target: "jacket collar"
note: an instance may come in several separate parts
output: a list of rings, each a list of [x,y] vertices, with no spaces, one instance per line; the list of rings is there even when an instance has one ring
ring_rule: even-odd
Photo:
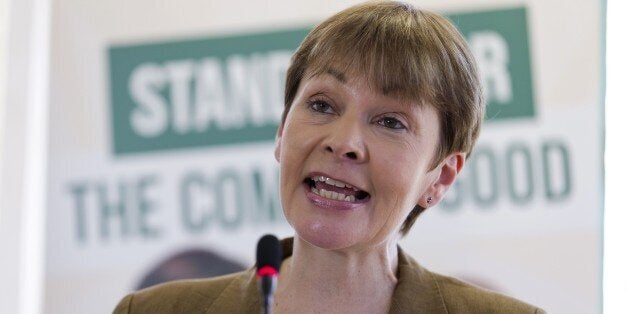
[[[397,275],[398,281],[394,291],[390,308],[388,313],[448,313],[443,297],[433,273],[430,272],[421,266],[398,246],[398,271]]]

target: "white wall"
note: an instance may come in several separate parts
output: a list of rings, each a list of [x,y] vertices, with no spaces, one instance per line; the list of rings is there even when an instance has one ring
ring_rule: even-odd
[[[42,276],[44,247],[43,242],[44,202],[46,143],[45,131],[47,118],[47,86],[48,82],[47,67],[48,60],[49,0],[10,1],[6,0],[0,2],[1,27],[0,78],[0,247],[2,251],[0,262],[0,312],[7,313],[41,313]]]

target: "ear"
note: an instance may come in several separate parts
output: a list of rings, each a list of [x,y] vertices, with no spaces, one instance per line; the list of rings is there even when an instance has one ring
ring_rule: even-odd
[[[283,129],[283,123],[280,123],[280,124],[277,131],[275,142],[275,147],[274,154],[275,158],[279,163],[280,158],[281,144]]]
[[[465,163],[465,153],[457,152],[459,153],[454,153],[445,158],[434,170],[432,170],[434,179],[432,183],[421,197],[418,203],[421,207],[426,208],[434,206],[440,202],[444,197],[449,188],[452,186]],[[429,198],[431,201],[427,202]]]

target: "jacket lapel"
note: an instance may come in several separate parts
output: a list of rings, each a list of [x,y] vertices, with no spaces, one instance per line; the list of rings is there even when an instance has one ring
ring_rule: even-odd
[[[436,281],[432,274],[421,266],[398,247],[398,282],[393,295],[389,313],[448,313],[443,298]]]
[[[246,271],[236,278],[228,285],[208,308],[206,313],[259,313],[262,308],[262,304],[257,285],[255,266]],[[282,260],[292,255],[293,238],[288,238],[281,241],[282,249]]]
[[[261,303],[257,287],[256,277],[254,268],[251,268],[234,279],[220,294],[208,308],[206,313],[259,313],[261,310]]]

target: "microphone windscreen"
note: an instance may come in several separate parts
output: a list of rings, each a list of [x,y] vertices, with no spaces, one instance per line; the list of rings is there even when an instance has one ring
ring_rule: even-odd
[[[269,234],[263,236],[259,241],[257,247],[257,266],[256,264],[258,270],[266,266],[270,266],[278,272],[281,264],[282,255],[281,248],[279,241],[275,236]]]

